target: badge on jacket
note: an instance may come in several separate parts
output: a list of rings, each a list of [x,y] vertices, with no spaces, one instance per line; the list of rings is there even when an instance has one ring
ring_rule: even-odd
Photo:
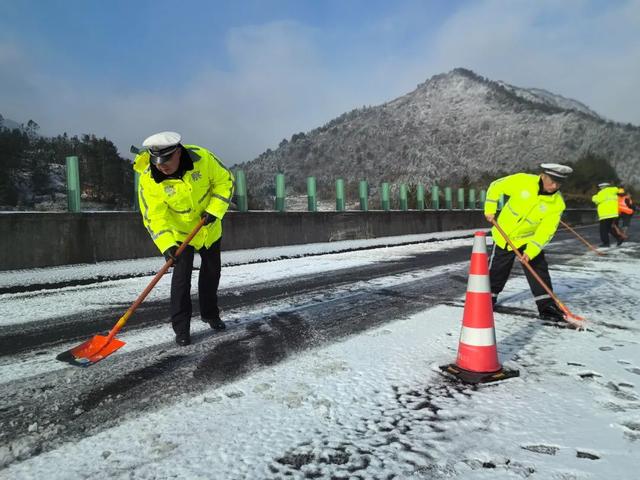
[[[543,213],[547,211],[547,206],[543,204],[540,204],[539,209]]]
[[[176,192],[174,187],[170,185],[164,187],[164,191],[167,196],[173,196]]]
[[[191,174],[192,181],[198,181],[202,176],[201,172],[197,171],[196,171]]]

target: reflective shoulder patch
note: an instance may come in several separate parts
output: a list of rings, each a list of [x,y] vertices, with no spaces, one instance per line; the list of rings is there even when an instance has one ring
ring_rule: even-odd
[[[201,158],[201,156],[198,152],[199,148],[195,146],[185,146],[185,148],[188,152],[191,158],[191,159],[194,163],[198,162]]]

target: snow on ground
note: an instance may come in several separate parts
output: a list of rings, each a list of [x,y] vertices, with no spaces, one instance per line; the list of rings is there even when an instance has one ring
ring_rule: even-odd
[[[228,252],[221,276],[220,290],[224,290],[266,283],[291,276],[309,275],[333,270],[352,268],[382,261],[393,261],[412,254],[443,249],[443,242],[416,243],[434,239],[459,238],[445,242],[444,248],[460,247],[468,243],[473,230],[455,232],[399,237],[388,237],[384,239],[340,242],[294,246],[287,252],[286,247]],[[59,317],[121,305],[123,313],[144,289],[155,272],[163,264],[156,258],[132,261],[132,271],[152,271],[147,277],[120,279],[86,285],[77,285],[50,290],[40,290],[21,293],[0,295],[0,326],[50,319],[52,310]],[[105,263],[67,267],[5,272],[3,278],[6,286],[33,283],[39,284],[54,283],[46,279],[54,278],[58,281],[63,278],[67,281],[85,278],[89,275],[107,277],[117,271],[122,273],[126,267],[125,262],[112,262],[116,265]],[[165,275],[146,299],[153,300],[168,298],[170,286],[170,275]],[[257,265],[249,262],[283,257],[288,260],[272,260],[264,264]],[[363,249],[374,245],[394,246],[390,248]],[[193,285],[197,285],[198,272],[194,272]],[[333,251],[344,252],[321,255],[316,254]],[[318,256],[301,257],[314,254]]]
[[[14,356],[8,357],[0,357],[0,385],[19,378],[24,378],[69,367],[51,356],[34,356],[31,351]],[[442,274],[463,267],[461,263],[454,263],[418,272],[411,272],[359,282],[345,286],[325,289],[324,295],[335,299],[347,297],[365,289],[386,288],[409,281],[414,281]],[[299,295],[294,306],[289,299],[257,304],[252,307],[223,313],[224,320],[231,324],[239,324],[248,323],[272,314],[297,310],[317,301],[315,292],[308,295]],[[220,285],[247,286],[239,280],[264,282],[285,278],[290,274],[291,263],[297,263],[297,260],[270,262],[267,268],[260,268],[260,273],[255,271],[255,266],[242,266],[242,272],[238,274],[232,271],[239,267],[227,267],[222,275],[228,279]],[[127,343],[127,352],[131,352],[167,342],[173,342],[173,337],[167,334],[167,326],[163,323],[150,328],[130,331],[125,328],[117,337]],[[54,305],[61,299],[58,295],[52,295],[53,299],[39,300],[37,308],[31,302],[28,306],[21,305],[26,315],[17,318],[32,320],[36,317],[28,312],[35,307],[45,319],[46,312],[55,311],[60,316],[60,311],[75,312],[87,305],[87,296],[83,291],[80,299],[77,290],[71,301],[67,301],[59,306]],[[337,268],[340,264],[344,268],[343,254],[338,254],[332,259],[321,257],[309,259],[305,272],[326,272]],[[419,250],[416,246],[394,247],[391,251],[369,252],[367,263],[372,263],[376,257],[380,261],[393,261]],[[208,324],[198,321],[199,317],[195,317],[190,330],[192,335],[210,330]],[[58,351],[65,351],[78,345],[78,340],[70,343],[57,346]],[[157,293],[158,297],[167,297],[169,293],[169,279],[166,279],[163,293]],[[103,290],[96,293],[104,304],[108,304]],[[120,286],[113,292],[113,296],[119,298],[123,293]],[[360,265],[358,261],[349,261],[347,265]],[[10,311],[11,306],[7,304],[4,308]],[[127,307],[123,305],[123,314]],[[455,240],[454,245],[461,241]],[[139,291],[145,286],[139,286]],[[424,246],[420,251],[424,252]]]
[[[557,293],[573,311],[588,318],[590,330],[581,332],[545,326],[532,317],[495,313],[500,358],[507,367],[520,369],[520,377],[475,388],[447,379],[437,367],[455,360],[463,307],[439,306],[325,347],[301,353],[275,366],[255,371],[242,379],[193,397],[179,399],[173,406],[127,421],[116,427],[11,466],[0,473],[0,478],[188,478],[192,479],[329,478],[421,478],[509,479],[520,478],[557,479],[635,479],[640,465],[640,307],[637,272],[640,267],[640,245],[632,243],[610,251],[606,257],[570,256],[566,265],[551,267]],[[513,275],[500,299],[505,305],[532,309],[533,305],[525,278]]]
[[[324,273],[334,270],[352,268],[384,261],[392,262],[411,255],[467,245],[475,229],[419,235],[388,237],[376,239],[302,245],[224,252],[223,267],[220,289],[236,292],[239,287],[246,290],[252,286],[273,282],[290,277],[293,271],[296,276]],[[93,310],[120,306],[123,314],[150,281],[151,276],[106,281],[89,285],[79,285],[49,290],[42,290],[0,295],[0,326],[21,324],[49,319],[53,315],[63,318],[80,313],[89,313]],[[91,278],[124,275],[152,271],[160,264],[157,258],[132,260],[128,270],[125,262],[107,262],[94,265],[78,265],[7,272],[3,277],[4,286],[53,283]],[[0,357],[0,384],[27,377],[63,369],[66,365],[49,356],[35,356],[30,352],[8,357]],[[461,266],[456,264],[422,272],[391,276],[341,288],[331,289],[325,293],[337,296],[350,295],[353,289],[391,286],[407,280],[436,275]],[[134,331],[124,329],[119,335],[126,343],[129,352],[168,341],[165,323],[153,328]],[[292,308],[284,301],[256,305],[251,309],[224,313],[225,321],[248,323],[258,317]],[[149,295],[146,301],[168,299],[170,290],[170,275],[165,275]],[[192,334],[209,330],[208,326],[194,319],[191,329]],[[77,342],[58,346],[61,352],[76,346]],[[197,285],[198,272],[194,272],[193,285]],[[301,296],[298,301],[304,302],[305,298]],[[322,254],[324,252],[344,252]]]
[[[406,245],[442,240],[461,238],[472,236],[477,229],[472,229],[411,235],[393,236],[359,240],[348,240],[325,243],[312,243],[308,244],[229,251],[222,251],[222,266],[228,266],[309,256],[391,246]],[[28,285],[43,285],[99,278],[103,279],[139,275],[154,275],[163,264],[163,257],[155,257],[88,264],[67,265],[58,267],[3,271],[0,277],[0,289]],[[200,257],[196,254],[194,265],[199,268]]]

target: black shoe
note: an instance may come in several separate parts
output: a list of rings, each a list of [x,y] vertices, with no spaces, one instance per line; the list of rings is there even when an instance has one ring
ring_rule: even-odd
[[[226,328],[226,324],[219,318],[216,318],[212,319],[205,319],[204,321],[209,324],[212,329],[218,331],[225,330]]]
[[[176,334],[175,340],[176,344],[183,347],[191,344],[191,341],[189,333],[185,333],[187,334]]]
[[[609,248],[610,246],[610,244],[606,244],[602,243],[598,246],[601,248]]]
[[[617,246],[623,245],[622,244],[624,241],[624,239],[618,239],[617,242]]]
[[[544,320],[557,321],[564,321],[565,317],[564,313],[558,308],[556,304],[550,304],[539,310],[539,317]]]

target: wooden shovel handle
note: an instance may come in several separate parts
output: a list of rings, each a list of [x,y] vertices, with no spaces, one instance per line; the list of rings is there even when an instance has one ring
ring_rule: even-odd
[[[601,256],[606,255],[602,252],[601,252],[579,234],[570,226],[566,223],[564,221],[560,220],[560,222],[564,227],[570,231],[579,239],[589,248],[599,255]]]
[[[495,220],[490,221],[493,225],[503,237],[512,249],[517,256],[521,262],[530,272],[542,287],[550,296],[562,311],[566,313],[571,314],[567,307],[563,304],[543,280],[535,271],[531,265],[526,261],[525,262],[524,257],[515,246],[511,240],[504,231],[498,224]]]
[[[161,278],[168,270],[174,262],[170,257],[153,278],[144,290],[110,331],[108,335],[106,343],[108,343],[115,335],[126,323],[131,316],[155,286]],[[198,232],[204,224],[205,220],[203,217],[178,248],[175,254],[177,258],[182,253],[189,243]]]

